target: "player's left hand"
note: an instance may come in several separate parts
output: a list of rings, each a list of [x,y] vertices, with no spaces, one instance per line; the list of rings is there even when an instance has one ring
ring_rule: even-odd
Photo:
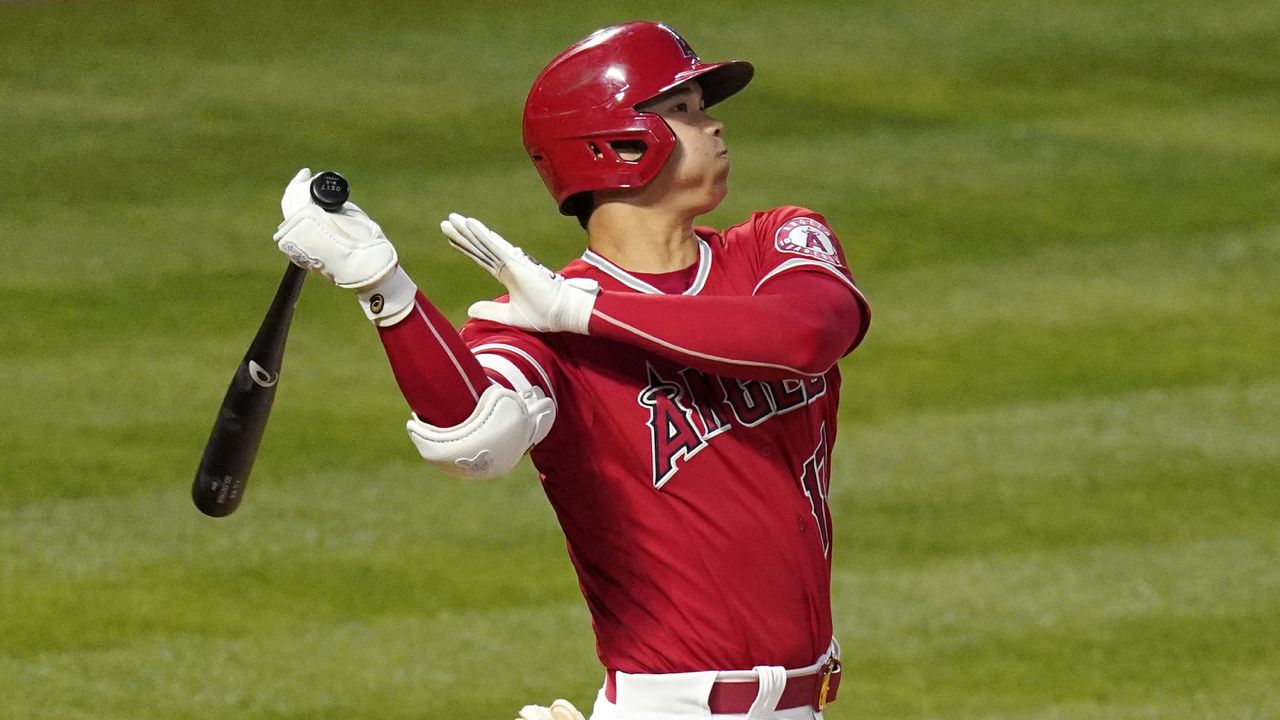
[[[476,219],[452,213],[440,226],[451,245],[468,256],[506,286],[509,292],[509,302],[503,303],[487,301],[473,304],[467,312],[472,317],[539,332],[569,332],[587,334],[589,321],[599,289],[597,281],[583,278],[566,278],[546,268]]]
[[[568,700],[558,699],[548,707],[532,705],[525,706],[520,712],[517,720],[585,720],[584,716]]]
[[[340,287],[359,290],[375,286],[394,271],[398,262],[396,250],[377,223],[353,203],[347,202],[337,212],[327,212],[311,201],[310,194],[311,171],[304,167],[289,181],[281,200],[281,210],[284,218],[273,237],[278,247],[295,265],[321,275]]]

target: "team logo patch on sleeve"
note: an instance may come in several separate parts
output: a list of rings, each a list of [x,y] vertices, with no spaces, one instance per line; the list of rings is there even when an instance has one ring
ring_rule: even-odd
[[[810,217],[797,217],[783,224],[777,231],[775,237],[775,246],[778,251],[810,257],[840,267],[841,262],[835,246],[832,232],[820,222]]]

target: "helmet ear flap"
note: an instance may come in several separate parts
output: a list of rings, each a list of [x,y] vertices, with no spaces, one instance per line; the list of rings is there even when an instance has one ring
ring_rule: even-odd
[[[642,187],[658,175],[676,145],[676,135],[659,115],[638,112],[622,129],[606,132],[584,132],[558,141],[544,151],[531,153],[536,166],[549,186],[553,183],[562,199],[561,213],[570,214],[562,203],[578,193],[609,189],[626,189]],[[553,156],[557,166],[552,166],[547,156]],[[637,155],[632,154],[637,148],[644,149]]]
[[[612,161],[622,183],[614,186],[621,189],[647,185],[660,171],[676,146],[676,136],[664,119],[653,113],[639,113],[629,129],[621,133],[611,134],[606,143],[612,156]],[[638,150],[638,155],[631,155]]]

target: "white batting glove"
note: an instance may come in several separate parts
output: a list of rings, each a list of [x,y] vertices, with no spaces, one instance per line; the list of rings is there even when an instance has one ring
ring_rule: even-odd
[[[478,220],[451,213],[440,226],[452,246],[467,255],[503,284],[509,291],[509,302],[501,303],[488,301],[475,303],[467,311],[471,317],[538,332],[569,332],[587,334],[589,321],[599,289],[597,281],[583,278],[566,278],[538,263]]]
[[[517,720],[585,720],[584,716],[568,700],[558,699],[549,707],[531,705],[525,706],[520,712]]]
[[[321,275],[340,287],[360,290],[374,287],[397,268],[397,253],[378,224],[353,203],[345,203],[341,210],[333,213],[327,212],[311,201],[309,187],[312,175],[308,168],[302,168],[288,184],[280,202],[284,221],[273,236],[279,248],[294,264]]]

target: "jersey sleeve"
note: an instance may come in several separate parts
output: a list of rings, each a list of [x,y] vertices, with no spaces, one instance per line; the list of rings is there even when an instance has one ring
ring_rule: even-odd
[[[401,392],[415,414],[421,419],[436,426],[448,427],[464,421],[476,407],[480,395],[490,383],[485,371],[468,350],[458,333],[443,314],[419,291],[415,296],[413,309],[407,317],[393,325],[378,327],[378,334]]]
[[[472,414],[484,389],[495,383],[519,392],[535,385],[554,400],[557,382],[553,380],[554,356],[542,342],[533,336],[497,324],[470,321],[458,332],[422,293],[418,291],[413,310],[405,319],[394,325],[379,327],[379,336],[402,394],[418,418],[437,427],[451,427],[465,420]]]
[[[519,392],[535,386],[559,405],[558,390],[564,385],[555,354],[540,337],[507,326],[487,321],[473,319],[465,323],[459,334],[491,380]]]
[[[766,212],[757,213],[745,224],[734,229],[750,231],[749,237],[743,239],[751,243],[756,253],[757,280],[752,293],[758,295],[766,285],[783,274],[797,272],[821,273],[838,278],[854,297],[862,314],[861,330],[845,352],[850,352],[862,341],[870,324],[871,314],[869,304],[857,285],[840,242],[827,221],[821,214],[799,206],[785,206]]]

